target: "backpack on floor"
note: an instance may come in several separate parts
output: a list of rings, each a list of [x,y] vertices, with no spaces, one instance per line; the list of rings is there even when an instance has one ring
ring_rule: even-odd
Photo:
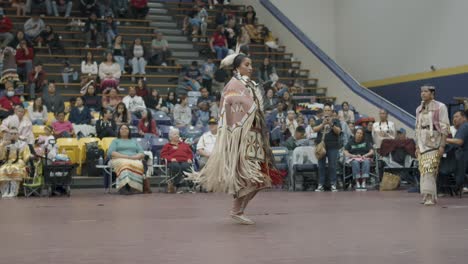
[[[99,158],[101,157],[105,159],[104,155],[104,151],[98,147],[98,143],[96,142],[90,142],[92,143],[87,143],[85,144],[86,154],[86,163],[87,175],[90,176],[100,176],[101,174],[101,170],[95,167],[98,163]]]

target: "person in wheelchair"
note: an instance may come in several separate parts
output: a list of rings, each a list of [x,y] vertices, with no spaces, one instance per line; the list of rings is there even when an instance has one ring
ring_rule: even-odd
[[[27,165],[32,155],[31,154],[30,149],[27,143],[19,140],[19,133],[17,127],[10,127],[4,134],[2,142],[0,144],[0,190],[3,198],[9,198],[16,197],[21,183],[29,175],[27,171]]]
[[[351,165],[352,169],[353,178],[356,183],[356,191],[366,191],[366,181],[369,176],[372,159],[374,152],[372,146],[369,142],[365,141],[364,134],[364,130],[361,128],[357,128],[355,132],[354,138],[345,146],[344,153],[346,158],[345,162]]]
[[[177,189],[180,187],[184,177],[183,172],[189,172],[192,166],[193,155],[191,147],[185,143],[180,140],[180,133],[178,129],[174,128],[169,131],[169,143],[163,146],[161,153],[161,158],[166,160],[170,176],[172,181],[168,183],[168,188],[169,192],[174,192],[177,190],[171,191],[175,188]],[[178,193],[182,193],[180,190]]]
[[[110,165],[116,174],[116,188],[120,194],[130,194],[143,193],[144,169],[143,161],[145,157],[144,151],[140,145],[134,140],[131,137],[130,129],[128,125],[124,124],[118,130],[117,139],[113,140],[108,150],[108,157],[110,159]]]

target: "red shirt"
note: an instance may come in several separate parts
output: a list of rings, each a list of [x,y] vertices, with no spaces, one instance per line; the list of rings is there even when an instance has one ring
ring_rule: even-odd
[[[183,142],[179,142],[177,146],[170,143],[168,143],[162,148],[161,153],[161,158],[162,158],[166,159],[170,163],[172,159],[176,159],[177,162],[186,162],[193,159],[193,155],[191,147],[187,144]]]
[[[30,60],[32,61],[34,57],[33,49],[29,47],[28,48],[29,53],[27,56],[23,48],[18,48],[16,51],[16,58],[17,64],[18,66],[22,66],[25,64],[18,61],[25,60]]]
[[[136,94],[141,97],[143,98],[149,95],[149,93],[147,89],[144,89],[136,88]]]
[[[149,0],[131,0],[131,5],[134,7],[139,9],[147,7],[148,1]]]
[[[21,104],[21,102],[20,97],[15,95],[16,96],[14,96],[10,98],[6,96],[4,96],[0,98],[0,105],[1,107],[6,109],[9,111],[13,110],[14,108],[14,106]]]
[[[11,32],[13,25],[11,21],[8,17],[4,16],[3,19],[0,20],[0,33],[2,33]]]
[[[157,133],[156,124],[155,120],[151,120],[151,130],[150,132],[147,125],[145,125],[145,121],[142,119],[140,119],[138,124],[138,128],[140,132],[141,131],[145,133],[148,133],[153,134],[157,136]]]
[[[226,39],[224,35],[219,33],[220,32],[215,32],[212,37],[213,39],[213,46],[225,47],[226,42]]]

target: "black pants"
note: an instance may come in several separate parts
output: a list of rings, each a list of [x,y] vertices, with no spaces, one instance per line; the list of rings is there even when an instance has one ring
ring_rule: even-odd
[[[210,92],[208,93],[212,93],[212,79],[203,79],[203,84],[202,82],[203,87],[208,88],[206,89]]]
[[[182,182],[184,178],[183,172],[189,172],[191,167],[191,164],[187,162],[171,162],[168,164],[169,174],[172,179],[173,177],[173,182],[176,188],[180,187]]]

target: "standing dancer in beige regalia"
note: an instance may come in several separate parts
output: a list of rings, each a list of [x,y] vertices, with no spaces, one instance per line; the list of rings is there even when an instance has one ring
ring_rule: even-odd
[[[205,166],[200,172],[188,173],[189,179],[202,186],[208,191],[217,192],[224,192],[234,196],[233,206],[230,215],[237,223],[250,225],[255,223],[245,216],[244,212],[248,204],[261,189],[269,187],[273,184],[281,182],[281,177],[278,171],[273,168],[273,158],[269,143],[268,131],[262,109],[263,103],[262,94],[255,82],[250,79],[252,72],[252,63],[250,58],[243,54],[238,54],[233,61],[234,76],[224,88],[222,95],[220,107],[221,107],[217,140],[212,153]]]
[[[420,181],[420,192],[423,197],[422,203],[426,205],[434,205],[437,200],[437,187],[436,185],[440,161],[445,149],[446,142],[446,138],[449,133],[449,129],[450,125],[448,115],[447,107],[442,103],[434,100],[435,94],[435,86],[425,85],[421,87],[421,94],[422,102],[416,111],[416,155],[419,161]]]

